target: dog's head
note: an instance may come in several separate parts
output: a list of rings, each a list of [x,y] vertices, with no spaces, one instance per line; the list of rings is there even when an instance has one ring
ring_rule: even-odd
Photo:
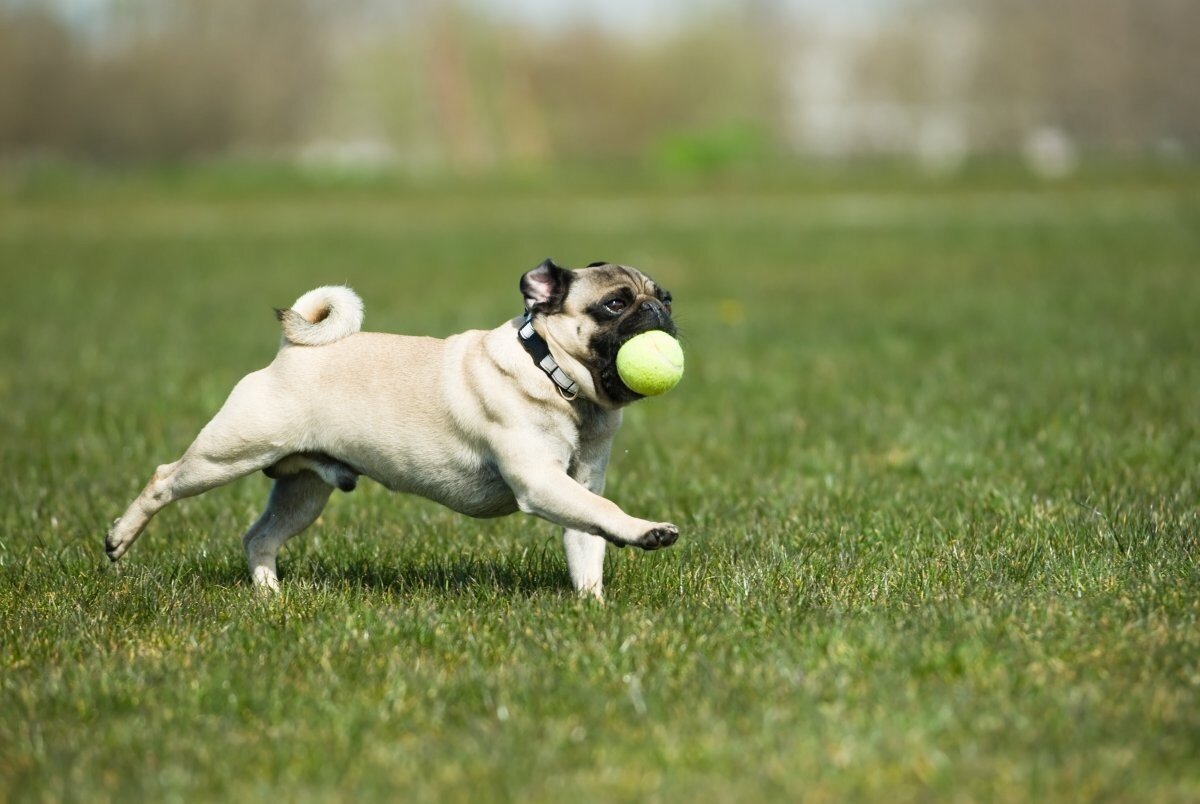
[[[579,270],[569,270],[547,260],[522,276],[521,287],[527,309],[532,311],[535,329],[548,341],[555,356],[564,356],[588,372],[596,402],[608,408],[624,405],[643,397],[625,386],[617,373],[616,356],[621,346],[632,337],[645,331],[662,330],[674,337],[677,328],[672,318],[672,295],[636,268],[599,261]]]

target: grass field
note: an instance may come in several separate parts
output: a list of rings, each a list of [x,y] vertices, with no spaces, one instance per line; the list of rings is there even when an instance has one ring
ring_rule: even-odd
[[[625,800],[1197,800],[1200,774],[1200,179],[1107,177],[1043,189],[1017,180],[935,186],[879,183],[661,188],[324,186],[176,179],[9,185],[0,192],[0,273],[6,292],[0,378],[0,800]],[[279,338],[271,310],[319,283],[350,282],[367,300],[367,328],[438,335],[495,324],[519,312],[518,275],[548,255],[573,266],[604,258],[639,265],[673,290],[688,353],[689,373],[677,391],[630,408],[615,450],[607,494],[632,514],[678,522],[684,535],[670,551],[609,553],[606,606],[574,599],[555,527],[521,516],[480,523],[371,484],[334,498],[322,519],[281,554],[282,595],[262,600],[249,585],[239,535],[261,510],[270,481],[256,475],[163,512],[118,568],[103,557],[103,533],[160,462],[176,459],[239,377],[270,362]]]

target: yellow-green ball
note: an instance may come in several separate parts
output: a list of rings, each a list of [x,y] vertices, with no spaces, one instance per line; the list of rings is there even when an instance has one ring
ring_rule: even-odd
[[[644,396],[655,396],[670,390],[681,380],[684,369],[684,354],[677,340],[662,330],[653,330],[636,335],[624,344],[618,352],[616,361],[618,373],[622,381],[631,390]]]

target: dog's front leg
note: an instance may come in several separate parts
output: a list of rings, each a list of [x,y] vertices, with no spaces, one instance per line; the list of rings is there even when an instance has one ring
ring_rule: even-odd
[[[563,540],[568,568],[573,587],[580,596],[603,601],[603,569],[606,543],[605,538],[569,528],[563,528]]]
[[[528,457],[509,461],[501,467],[501,473],[514,493],[520,509],[560,525],[569,530],[601,537],[620,547],[632,545],[651,550],[669,546],[677,540],[680,531],[674,524],[643,520],[628,515],[614,503],[586,488],[570,476],[562,466],[553,461]]]
[[[603,571],[606,541],[603,537],[579,530],[564,527],[563,540],[569,573],[574,588],[582,596],[603,600]],[[568,470],[570,477],[590,491],[598,495],[603,495],[607,465],[612,441],[606,440],[589,448],[581,449]]]

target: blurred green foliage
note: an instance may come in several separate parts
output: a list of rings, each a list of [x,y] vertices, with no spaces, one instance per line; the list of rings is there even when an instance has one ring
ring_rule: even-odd
[[[676,7],[657,28],[610,27],[587,17],[555,24],[494,2],[391,3],[384,0],[95,0],[89,3],[0,1],[0,164],[51,158],[115,164],[185,162],[221,158],[289,160],[350,170],[400,169],[415,175],[467,175],[579,165],[636,167],[649,164],[687,173],[800,156],[846,159],[885,156],[913,159],[935,173],[954,173],[967,157],[1021,154],[1054,177],[1093,157],[1151,155],[1174,164],[1193,159],[1200,141],[1200,107],[1190,80],[1200,69],[1192,34],[1200,24],[1200,5],[1174,0],[1062,0],[1055,2],[897,0],[855,5],[725,1]]]

